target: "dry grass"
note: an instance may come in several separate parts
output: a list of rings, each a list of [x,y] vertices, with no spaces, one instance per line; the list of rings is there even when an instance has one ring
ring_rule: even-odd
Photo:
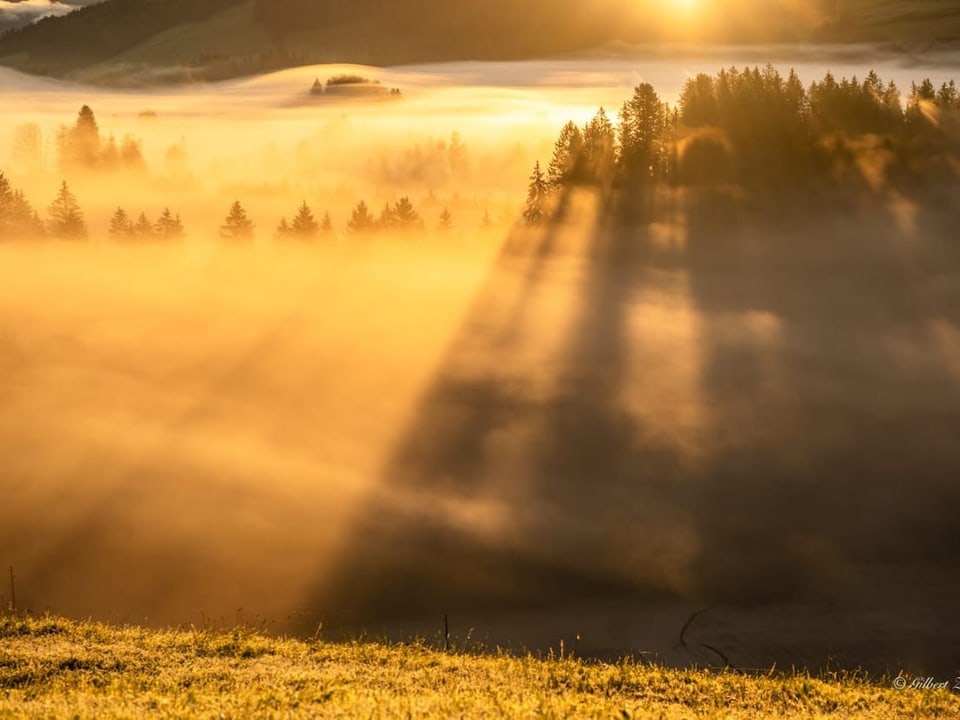
[[[589,663],[575,658],[542,658],[487,654],[442,653],[423,645],[336,644],[267,638],[249,629],[156,631],[51,618],[31,619],[0,617],[0,718],[31,717],[72,718],[160,716],[167,717],[546,717],[647,718],[838,717],[843,718],[960,717],[960,697],[945,691],[895,690],[890,682],[874,682],[861,677],[815,679],[805,675],[750,677],[737,674],[673,670],[632,661],[610,664]]]

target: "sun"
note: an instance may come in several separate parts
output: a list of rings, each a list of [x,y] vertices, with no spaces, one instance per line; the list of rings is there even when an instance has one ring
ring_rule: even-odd
[[[681,13],[690,14],[697,10],[701,0],[666,0],[666,3],[674,10]]]

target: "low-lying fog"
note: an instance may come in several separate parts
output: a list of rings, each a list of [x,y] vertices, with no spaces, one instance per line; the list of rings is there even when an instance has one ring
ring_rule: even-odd
[[[426,633],[448,612],[463,633],[473,621],[494,640],[549,644],[559,637],[523,633],[549,614],[505,620],[501,610],[627,598],[588,647],[599,654],[655,649],[667,658],[689,613],[702,607],[763,606],[752,619],[716,621],[729,653],[749,626],[756,644],[788,646],[799,663],[822,663],[828,653],[879,666],[944,667],[955,590],[957,472],[960,468],[960,267],[951,204],[815,218],[769,246],[762,228],[745,227],[732,255],[714,250],[711,221],[677,205],[625,247],[592,194],[573,197],[567,223],[535,231],[516,225],[533,160],[545,161],[564,121],[586,121],[602,103],[613,117],[636,83],[649,80],[672,103],[688,75],[770,58],[717,53],[705,57],[572,60],[395,68],[311,67],[211,86],[109,92],[0,71],[0,167],[42,215],[65,178],[86,214],[89,242],[0,242],[0,565],[14,567],[18,607],[135,622],[200,624],[202,616],[264,618],[276,628],[313,631],[319,621],[357,629],[396,621]],[[60,173],[56,136],[85,103],[94,109],[102,137],[131,135],[142,142],[145,171]],[[824,60],[795,48],[780,68],[796,67],[803,81],[877,71],[907,91],[912,80],[947,81],[960,65],[865,59],[858,49]],[[122,245],[106,235],[116,207],[154,218],[167,206],[182,216],[187,238],[175,244]],[[364,199],[374,214],[406,195],[424,219],[425,234],[357,238],[344,231],[354,205]],[[350,71],[402,90],[402,99],[354,103],[308,97],[311,83]],[[335,234],[309,246],[273,241],[274,228],[303,201],[332,218]],[[216,237],[232,201],[240,200],[257,227],[254,243],[232,247]],[[819,615],[769,615],[769,607],[832,607]],[[586,628],[608,611],[600,603],[577,616]],[[39,129],[39,146],[24,148],[24,125]],[[556,633],[579,632],[569,615],[559,616]],[[452,212],[452,230],[437,230],[443,209]],[[649,607],[678,607],[666,622]],[[749,663],[776,657],[753,648]],[[878,626],[889,634],[866,647]]]

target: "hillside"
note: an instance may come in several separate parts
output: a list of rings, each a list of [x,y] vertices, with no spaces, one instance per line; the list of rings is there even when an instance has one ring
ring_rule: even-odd
[[[826,41],[833,42],[894,42],[922,48],[939,41],[954,42],[960,37],[960,9],[951,0],[807,0],[801,3],[784,0],[701,0],[699,11],[686,15],[655,0],[525,0],[487,0],[452,4],[443,0],[359,0],[346,4],[330,0],[112,0],[59,17],[52,17],[0,36],[0,62],[31,73],[126,84],[166,80],[223,78],[312,63],[347,62],[380,65],[467,59],[514,59],[570,53],[613,43]]]
[[[907,678],[873,682],[861,677],[815,679],[803,674],[749,676],[728,672],[676,671],[629,659],[616,664],[588,663],[562,653],[545,659],[434,650],[424,644],[388,646],[364,643],[336,644],[273,639],[242,628],[224,632],[200,629],[161,632],[45,618],[24,620],[8,616],[0,618],[0,717],[132,717],[161,714],[165,717],[516,717],[651,718],[664,717],[739,718],[754,717],[803,718],[829,716],[839,718],[960,717],[960,696],[945,689],[897,689]]]

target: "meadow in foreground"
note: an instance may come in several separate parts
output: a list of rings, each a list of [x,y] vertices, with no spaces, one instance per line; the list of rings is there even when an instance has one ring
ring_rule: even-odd
[[[423,644],[387,646],[361,642],[337,644],[270,638],[246,628],[224,631],[196,628],[162,631],[44,618],[7,617],[0,619],[0,717],[57,717],[72,718],[158,716],[167,717],[540,717],[652,718],[831,717],[849,718],[960,717],[960,696],[945,690],[896,690],[889,680],[773,672],[763,677],[705,671],[667,669],[636,660],[624,660],[616,664],[594,663],[570,656],[525,657],[494,653],[441,652]]]

